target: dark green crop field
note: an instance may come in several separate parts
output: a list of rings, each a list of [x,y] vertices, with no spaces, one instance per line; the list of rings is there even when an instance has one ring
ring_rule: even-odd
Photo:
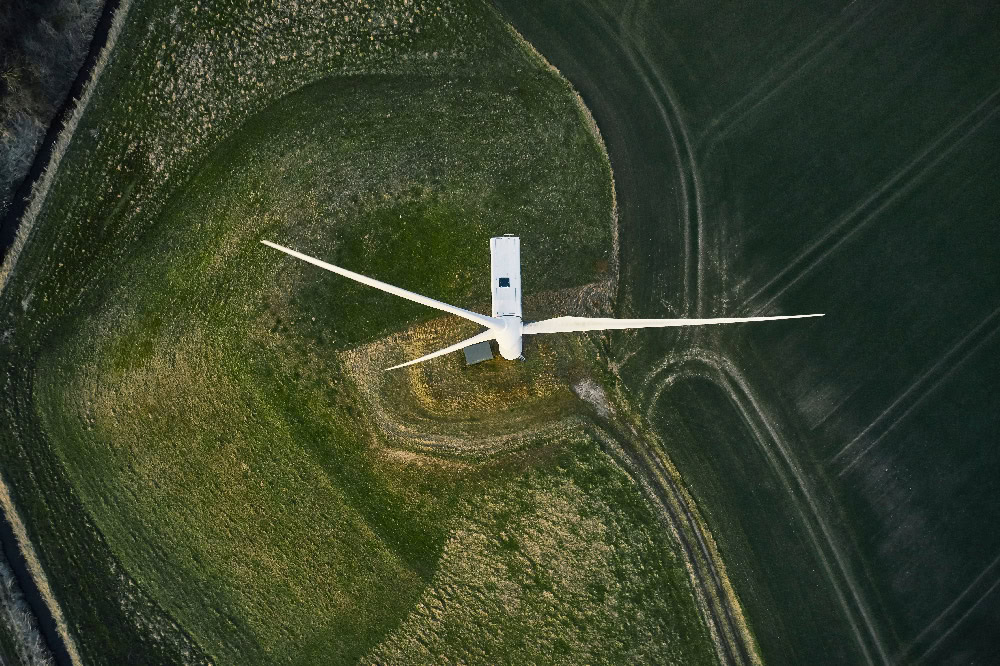
[[[619,316],[724,315],[828,313],[824,319],[668,335],[658,333],[612,335],[608,348],[704,512],[765,660],[775,663],[992,663],[1000,649],[1000,531],[999,411],[1000,213],[1000,88],[1000,15],[994,3],[892,3],[516,2],[497,2],[518,29],[580,89],[607,141],[620,201],[622,286],[617,302]]]
[[[594,411],[571,387],[604,373],[589,339],[531,342],[525,364],[491,363],[465,369],[459,355],[391,374],[382,368],[469,335],[462,323],[295,261],[258,243],[268,239],[442,300],[481,310],[488,302],[489,236],[512,232],[522,237],[527,311],[537,316],[605,307],[616,268],[612,180],[606,155],[571,87],[515,37],[491,7],[477,2],[301,3],[170,2],[136,1],[28,239],[1,293],[4,425],[0,437],[3,472],[85,663],[437,663],[443,659],[476,663],[713,663],[716,651],[692,590],[691,575],[660,515],[593,434]]]

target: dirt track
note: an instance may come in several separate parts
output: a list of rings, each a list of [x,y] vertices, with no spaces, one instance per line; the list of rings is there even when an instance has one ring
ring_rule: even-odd
[[[88,53],[67,95],[64,105],[56,114],[51,123],[30,171],[16,191],[6,215],[0,219],[0,261],[5,261],[14,243],[23,218],[30,205],[31,197],[37,183],[53,165],[54,152],[59,150],[59,141],[67,142],[72,134],[70,119],[79,106],[87,85],[93,86],[95,71],[108,44],[115,16],[122,4],[122,0],[106,0],[100,14]],[[38,622],[39,628],[57,664],[79,663],[78,650],[64,625],[61,609],[50,607],[41,588],[47,591],[52,606],[56,604],[46,581],[34,578],[26,555],[18,541],[14,525],[19,520],[0,507],[0,546],[14,573],[25,599]]]

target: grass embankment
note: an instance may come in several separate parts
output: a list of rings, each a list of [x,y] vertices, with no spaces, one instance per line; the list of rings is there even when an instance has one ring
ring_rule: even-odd
[[[550,647],[568,662],[671,655],[683,662],[711,660],[711,650],[671,543],[622,472],[575,425],[583,412],[566,387],[587,365],[544,352],[521,369],[506,371],[501,363],[465,370],[448,358],[456,384],[428,365],[367,382],[364,361],[381,338],[409,324],[450,333],[455,325],[418,306],[359,286],[262,247],[264,237],[449,302],[482,309],[488,301],[488,237],[513,232],[523,239],[525,288],[541,294],[605,279],[611,245],[611,192],[606,160],[565,83],[522,50],[490,10],[477,3],[293,10],[202,6],[173,11],[164,3],[138,3],[49,196],[36,231],[3,294],[11,429],[0,441],[20,503],[87,660],[121,662],[138,653],[162,661],[214,659],[229,663],[357,660],[388,638],[384,653],[402,661],[438,658],[407,642],[416,626],[447,654],[477,656],[460,618],[482,617],[481,634],[499,636],[483,659],[517,660],[527,641]],[[473,420],[501,427],[522,397],[536,420],[517,425],[524,438],[513,448],[428,453],[420,438],[430,414],[444,415],[450,440],[479,443]],[[439,588],[456,595],[447,616],[423,617],[421,599]],[[462,402],[474,376],[498,381],[483,400]],[[476,560],[457,557],[464,544],[478,545]]]
[[[1000,52],[995,5],[928,5],[915,12],[888,5],[840,2],[780,7],[755,2],[735,9],[696,2],[630,4],[626,12],[610,1],[528,3],[498,2],[524,18],[523,31],[580,88],[607,136],[622,209],[623,315],[651,316],[700,309],[705,315],[827,312],[825,319],[726,329],[611,336],[622,376],[635,390],[707,517],[766,660],[818,663],[877,662],[991,661],[996,655],[996,636],[980,628],[997,623],[996,580],[1000,532],[982,529],[1000,518],[999,453],[994,443],[1000,242],[996,239],[999,109],[995,72]],[[672,195],[650,208],[648,192]],[[652,177],[629,177],[641,163]],[[619,151],[608,127],[619,127]],[[547,49],[529,25],[555,46]]]

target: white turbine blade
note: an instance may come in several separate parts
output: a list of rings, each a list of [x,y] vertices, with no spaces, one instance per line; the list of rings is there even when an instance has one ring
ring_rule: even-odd
[[[601,330],[694,326],[781,320],[824,316],[822,313],[801,315],[757,317],[694,319],[629,319],[595,318],[564,316],[526,324],[522,327],[522,335],[567,332],[577,332]]]
[[[291,249],[263,239],[261,243],[319,267],[391,294],[468,319],[488,328],[502,327],[502,322],[491,317],[463,309],[389,284],[322,261]]]
[[[492,330],[487,330],[477,335],[447,347],[410,361],[386,369],[386,371],[397,369],[422,362],[478,343],[494,339],[496,333]]]

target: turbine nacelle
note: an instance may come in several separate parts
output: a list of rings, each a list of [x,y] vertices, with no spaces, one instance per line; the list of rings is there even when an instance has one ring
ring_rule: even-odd
[[[484,326],[486,330],[472,337],[408,362],[395,366],[389,370],[416,364],[488,340],[496,340],[502,357],[508,360],[516,360],[522,358],[522,337],[526,335],[601,330],[695,326],[793,319],[824,316],[818,314],[753,317],[735,317],[700,319],[624,319],[563,316],[526,324],[522,324],[520,258],[519,238],[511,235],[491,238],[491,288],[493,299],[492,316],[487,316],[427,297],[333,265],[263,239],[263,244],[324,269],[391,294],[459,316]]]

